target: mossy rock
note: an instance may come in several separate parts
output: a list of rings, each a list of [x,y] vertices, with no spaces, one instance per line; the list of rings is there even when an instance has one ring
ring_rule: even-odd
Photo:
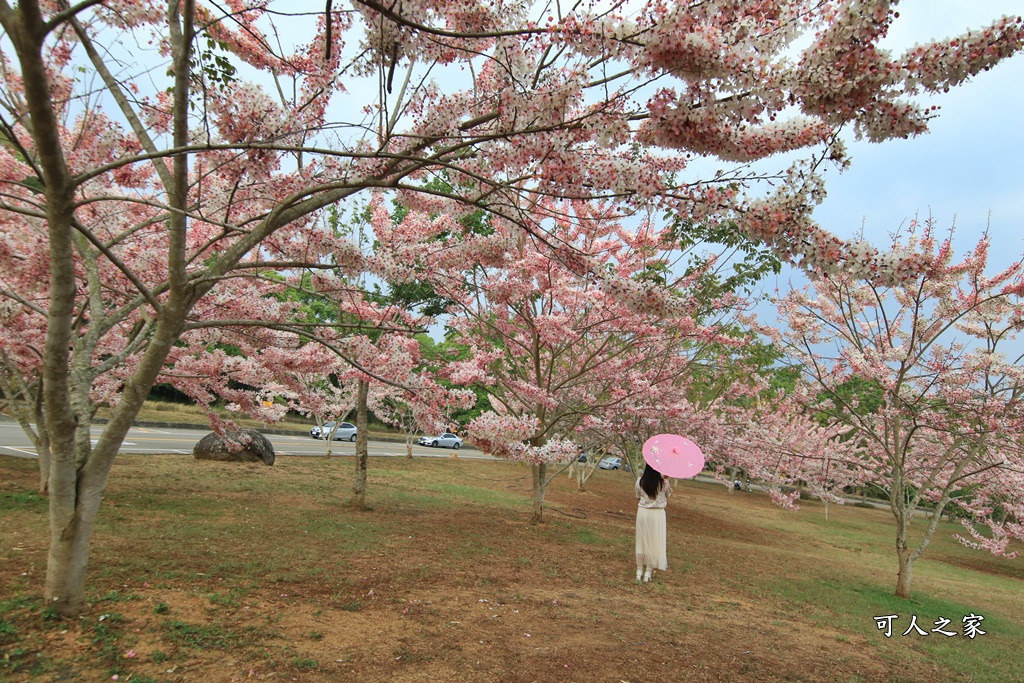
[[[268,465],[272,465],[275,460],[275,453],[271,442],[256,429],[243,429],[235,432],[227,432],[224,437],[212,432],[203,437],[193,449],[193,457],[198,460],[208,460],[230,462],[263,462]]]

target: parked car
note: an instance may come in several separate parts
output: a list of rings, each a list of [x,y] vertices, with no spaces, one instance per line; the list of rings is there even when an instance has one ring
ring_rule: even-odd
[[[347,422],[342,422],[334,432],[333,440],[347,440],[352,442],[356,441],[357,430],[355,425]],[[326,437],[334,427],[335,422],[325,422],[322,428],[315,426],[310,430],[310,434],[313,438],[322,439]]]
[[[438,436],[421,436],[418,443],[425,446],[450,448],[457,450],[462,446],[464,440],[452,433],[444,433]]]
[[[623,469],[628,472],[630,469],[628,462],[624,463],[621,457],[607,457],[600,461],[598,465],[599,469],[616,470]]]

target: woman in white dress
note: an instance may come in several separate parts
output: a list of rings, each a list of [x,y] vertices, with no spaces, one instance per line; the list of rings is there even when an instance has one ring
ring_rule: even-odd
[[[639,500],[636,521],[636,541],[635,546],[637,573],[636,581],[650,582],[653,570],[667,570],[666,534],[666,512],[667,500],[672,491],[669,480],[647,463],[642,475],[637,481],[635,487],[636,495]]]

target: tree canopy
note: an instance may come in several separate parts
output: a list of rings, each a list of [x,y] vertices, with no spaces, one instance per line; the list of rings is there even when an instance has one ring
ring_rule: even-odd
[[[112,462],[145,396],[156,381],[221,374],[229,360],[207,350],[230,332],[265,347],[294,348],[311,335],[342,350],[343,322],[296,324],[296,301],[267,295],[300,285],[331,296],[359,319],[367,304],[351,279],[362,272],[401,281],[399,262],[374,260],[333,228],[327,210],[385,190],[422,215],[443,217],[457,234],[462,217],[479,212],[546,243],[571,270],[585,276],[591,264],[549,232],[564,200],[612,205],[622,217],[653,210],[670,211],[695,225],[734,225],[739,234],[807,267],[895,282],[927,272],[928,258],[912,252],[879,252],[868,245],[842,242],[813,223],[809,211],[824,193],[821,165],[846,163],[842,131],[877,142],[925,133],[932,111],[913,102],[916,95],[947,90],[1020,50],[1022,23],[1017,17],[893,56],[877,46],[897,17],[891,1],[778,0],[754,3],[609,2],[568,8],[523,0],[383,3],[364,0],[309,16],[285,2],[107,1],[74,3],[0,2],[3,60],[0,72],[0,286],[5,320],[0,346],[25,385],[41,386],[39,403],[53,464],[50,470],[51,540],[46,594],[62,614],[82,608],[88,543]],[[602,272],[605,290],[635,307],[661,300],[654,287]],[[92,418],[99,403],[111,405],[110,420],[93,441]],[[705,178],[691,164],[696,158],[713,159],[718,171]],[[469,237],[459,245],[472,258],[488,258]],[[411,323],[397,309],[391,319],[407,333]],[[428,181],[443,175],[450,187],[433,190]]]

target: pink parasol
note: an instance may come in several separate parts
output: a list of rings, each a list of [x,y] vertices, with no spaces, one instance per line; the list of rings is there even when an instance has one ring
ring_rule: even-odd
[[[704,455],[696,444],[684,437],[672,434],[661,434],[650,438],[644,444],[642,450],[645,462],[649,464],[660,473],[673,478],[689,478],[702,471],[705,462]]]

